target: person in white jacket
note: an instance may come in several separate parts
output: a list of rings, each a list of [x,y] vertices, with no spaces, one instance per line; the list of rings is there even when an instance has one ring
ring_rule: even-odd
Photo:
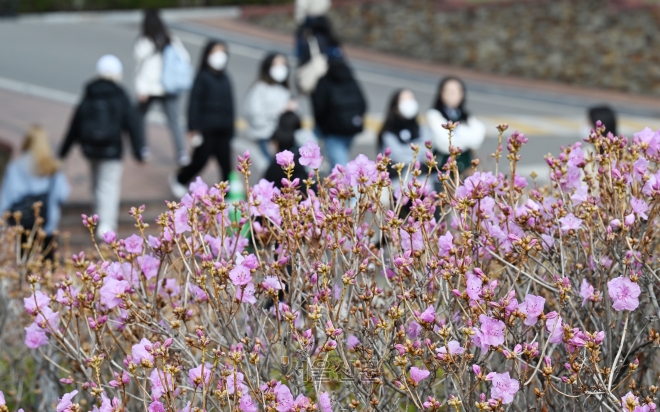
[[[306,18],[312,18],[324,15],[330,10],[331,6],[331,0],[295,0],[295,6],[294,17],[297,23],[303,23]]]
[[[434,107],[428,110],[426,114],[427,123],[432,135],[433,148],[443,155],[439,162],[442,167],[449,158],[449,131],[441,126],[449,121],[461,123],[453,131],[451,145],[463,150],[456,160],[460,173],[469,168],[474,157],[474,152],[480,148],[485,138],[486,132],[485,125],[475,117],[468,114],[465,108],[466,93],[464,83],[456,77],[446,77],[440,83],[435,101]]]
[[[171,44],[180,56],[189,61],[190,57],[182,43],[178,38],[170,35],[156,10],[146,10],[142,27],[142,33],[134,45],[134,57],[136,61],[135,89],[139,100],[138,108],[144,126],[144,119],[152,103],[156,101],[160,103],[164,109],[175,146],[177,161],[180,166],[188,165],[190,159],[184,145],[183,131],[179,122],[180,113],[179,94],[167,94],[162,82],[163,62],[163,51],[165,47]],[[150,154],[146,143],[143,158],[148,158]]]
[[[261,64],[259,77],[249,90],[244,102],[244,113],[248,127],[247,134],[248,138],[258,143],[262,153],[269,161],[274,154],[270,153],[269,141],[277,127],[280,115],[288,110],[295,111],[296,105],[292,98],[288,85],[289,71],[287,61],[284,55],[276,53],[270,53]]]

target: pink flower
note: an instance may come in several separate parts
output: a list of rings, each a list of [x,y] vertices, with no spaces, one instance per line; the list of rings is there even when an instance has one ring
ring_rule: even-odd
[[[518,309],[527,316],[527,317],[523,323],[528,326],[532,326],[536,324],[538,320],[538,316],[543,312],[545,302],[545,298],[529,294],[525,296],[525,301],[518,306]]]
[[[246,395],[249,389],[244,383],[244,374],[240,372],[234,372],[232,369],[231,373],[227,378],[227,393],[232,395],[235,391],[237,382],[239,386],[239,390]],[[236,378],[236,383],[235,382]]]
[[[323,158],[321,155],[319,146],[314,142],[312,140],[308,140],[299,150],[300,157],[299,162],[301,165],[310,167],[313,169],[317,169],[321,166]]]
[[[356,346],[360,344],[360,340],[354,335],[349,335],[347,338],[346,344],[349,350],[353,350]]]
[[[29,297],[24,299],[24,307],[30,315],[37,315],[37,309],[42,310],[49,305],[50,301],[50,297],[42,292],[41,291],[37,291]]]
[[[160,263],[160,260],[156,258],[151,255],[145,255],[143,256],[138,256],[137,262],[146,279],[148,280],[153,278],[157,276]]]
[[[269,218],[277,224],[281,224],[281,218],[278,205],[273,202],[273,197],[281,193],[279,189],[275,187],[273,182],[269,182],[265,179],[261,179],[258,184],[252,187],[249,194],[250,206],[250,213],[254,216],[264,216]],[[259,203],[258,206],[255,204]]]
[[[378,177],[378,173],[375,162],[371,161],[363,154],[359,154],[356,159],[350,162],[346,166],[346,172],[350,179],[350,184],[353,186],[357,186],[362,183],[367,186],[375,182]]]
[[[239,410],[243,412],[257,412],[258,410],[258,406],[250,396],[246,394],[244,394],[241,398],[239,404]]]
[[[480,332],[482,333],[481,340],[482,345],[491,346],[498,346],[503,344],[505,339],[504,334],[505,325],[502,321],[491,318],[484,314],[482,314],[478,317],[481,324]]]
[[[116,241],[116,233],[112,231],[107,231],[102,234],[103,239],[105,243],[110,244]]]
[[[113,309],[123,303],[123,301],[120,296],[126,293],[130,289],[130,285],[127,281],[121,280],[122,281],[109,277],[104,278],[104,283],[99,292],[101,297],[100,302],[109,309]]]
[[[633,142],[640,144],[645,151],[647,155],[652,156],[657,155],[660,148],[660,134],[654,131],[647,127],[645,127],[642,131],[634,134]]]
[[[25,328],[26,334],[25,340],[25,344],[28,348],[35,349],[41,346],[48,344],[48,339],[45,331],[39,327],[36,323],[32,323],[29,327]]]
[[[451,250],[454,247],[453,242],[453,235],[448,231],[445,235],[439,236],[438,241],[440,255],[444,257],[448,257]]]
[[[583,299],[582,304],[583,307],[586,303],[588,299],[589,300],[594,294],[594,287],[585,279],[582,280],[580,291],[579,294]]]
[[[179,234],[192,230],[189,224],[188,207],[182,206],[174,212],[174,229],[177,234]]]
[[[434,308],[430,305],[419,317],[423,322],[432,323],[434,323],[436,314]]]
[[[250,269],[245,266],[238,264],[230,271],[229,275],[230,279],[235,286],[241,286],[246,285],[251,282],[252,278],[251,274]]]
[[[420,324],[415,321],[411,321],[410,323],[409,321],[408,327],[406,330],[406,332],[411,339],[415,339],[419,336],[423,329],[422,328]]]
[[[165,393],[169,391],[173,391],[173,381],[172,376],[170,373],[154,368],[151,373],[149,378],[152,386],[151,389],[152,395],[154,399],[158,399]]]
[[[199,199],[207,195],[209,191],[208,185],[204,182],[200,176],[197,176],[196,180],[190,183],[189,190],[195,197]]]
[[[466,282],[466,292],[469,298],[474,301],[478,301],[480,299],[480,295],[482,291],[483,282],[480,276],[475,275],[473,272],[468,272]]]
[[[148,408],[148,412],[165,412],[165,410],[164,406],[161,402],[156,400],[156,401],[153,402],[149,404]]]
[[[421,381],[427,378],[430,374],[428,370],[415,367],[411,367],[410,371],[410,375],[411,379],[415,382],[416,386]]]
[[[250,282],[244,288],[240,287],[236,287],[236,300],[247,303],[254,304],[258,301],[254,295],[255,293],[255,288],[254,284]]]
[[[267,276],[262,283],[262,287],[266,290],[280,290],[281,288],[280,282],[278,278],[275,276]]]
[[[588,199],[588,187],[586,184],[582,184],[574,193],[575,194],[571,195],[571,199],[576,206],[579,205],[584,202]]]
[[[502,374],[498,373],[490,373],[486,379],[491,380],[493,385],[491,389],[491,397],[497,399],[501,399],[503,404],[510,404],[513,400],[515,395],[519,389],[519,384],[518,380],[510,378],[509,373],[507,372]]]
[[[321,392],[319,396],[319,405],[322,412],[332,412],[332,404],[328,392]]]
[[[618,277],[608,282],[608,293],[613,302],[613,308],[618,311],[625,310],[634,311],[639,305],[639,300],[638,298],[641,292],[639,285],[633,282],[627,277]]]
[[[558,220],[561,224],[561,231],[567,232],[570,230],[577,230],[580,228],[583,221],[571,213]]]
[[[162,281],[163,284],[159,290],[159,295],[165,297],[180,296],[181,289],[177,279],[167,278]]]
[[[3,393],[4,392],[0,391],[0,406],[5,406],[6,404],[5,398]]]
[[[132,352],[133,362],[138,365],[141,363],[142,359],[145,359],[153,362],[154,359],[151,353],[149,353],[146,349],[147,346],[154,346],[148,339],[144,338],[137,344],[132,346]]]
[[[546,315],[546,332],[550,333],[549,342],[550,343],[558,344],[562,342],[564,333],[562,325],[562,318],[557,313],[553,311]]]
[[[279,412],[287,412],[293,407],[294,399],[289,388],[285,385],[279,382],[278,382],[274,389],[274,391],[278,405],[276,408]]]
[[[144,240],[140,236],[133,234],[124,241],[125,248],[128,253],[137,254],[142,253]]]
[[[191,283],[189,283],[189,290],[191,294],[191,299],[192,299],[198,302],[203,302],[208,300],[208,297],[206,293],[203,289],[195,284]]]
[[[213,367],[214,366],[207,362],[207,363],[200,365],[195,368],[189,370],[188,376],[190,384],[196,387],[201,385],[208,386],[211,376],[211,372]],[[202,377],[202,369],[203,371],[203,380]]]
[[[59,312],[53,312],[49,307],[45,307],[42,311],[36,318],[34,323],[47,332],[52,332],[58,330],[59,316]]]
[[[79,391],[75,390],[65,395],[59,400],[58,406],[57,404],[56,411],[59,412],[70,412],[73,404],[71,401],[72,399],[78,392]]]
[[[435,350],[438,352],[438,358],[442,360],[448,352],[451,355],[456,355],[463,354],[466,348],[461,347],[459,342],[455,340],[452,340],[447,343],[447,347],[443,346]]]
[[[282,151],[276,154],[276,163],[286,169],[286,168],[293,167],[294,163],[294,157],[293,153],[287,150]]]
[[[631,207],[633,212],[639,217],[645,220],[648,220],[647,212],[649,208],[647,202],[642,199],[639,199],[633,196],[630,200]]]

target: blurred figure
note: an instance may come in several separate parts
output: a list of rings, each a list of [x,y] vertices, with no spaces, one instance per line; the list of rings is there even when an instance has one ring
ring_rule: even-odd
[[[454,130],[451,145],[459,148],[463,151],[456,159],[459,173],[462,173],[470,167],[475,155],[474,151],[480,148],[485,138],[486,132],[485,125],[475,117],[470,115],[465,109],[466,93],[465,87],[462,81],[455,77],[446,77],[440,82],[435,100],[434,106],[426,112],[427,123],[431,132],[433,145],[442,157],[439,161],[440,168],[449,160],[449,131],[441,126],[449,121],[461,123]]]
[[[328,73],[320,79],[315,90],[311,96],[317,132],[320,139],[324,141],[324,151],[330,162],[331,168],[338,164],[345,166],[349,160],[350,148],[355,135],[363,131],[363,119],[367,108],[363,93],[346,62],[342,59],[334,59],[330,61]]]
[[[617,121],[615,112],[609,106],[600,106],[592,107],[588,109],[588,114],[590,126],[592,129],[596,127],[596,122],[600,120],[606,129],[606,133],[609,132],[616,136],[618,135],[617,130]],[[589,131],[587,131],[588,136]]]
[[[3,180],[0,198],[0,211],[22,212],[21,226],[30,231],[35,221],[32,206],[36,201],[42,201],[40,216],[44,219],[43,229],[46,234],[44,245],[44,251],[47,256],[52,256],[53,249],[49,246],[58,227],[61,215],[61,204],[69,197],[70,189],[64,174],[60,169],[61,164],[54,156],[48,136],[44,129],[37,126],[32,126],[25,136],[22,147],[22,154],[16,159],[9,163]]]
[[[299,178],[301,182],[308,177],[308,173],[305,167],[299,163],[299,148],[296,142],[296,136],[298,132],[302,130],[300,118],[293,111],[287,111],[280,116],[277,128],[270,139],[270,143],[272,147],[272,152],[276,154],[282,151],[287,150],[294,154],[294,168],[291,180]],[[269,166],[264,175],[264,179],[274,183],[276,187],[282,188],[282,179],[287,177],[285,171],[275,161],[271,161]]]
[[[216,40],[211,40],[207,44],[202,54],[199,68],[190,97],[188,109],[188,133],[195,148],[190,164],[180,169],[177,175],[170,177],[170,184],[173,194],[178,198],[184,197],[187,192],[187,185],[206,165],[211,156],[215,156],[219,164],[221,171],[220,181],[228,179],[231,168],[231,144],[234,134],[234,101],[231,81],[225,70],[229,58],[227,45],[223,42]]]
[[[307,20],[326,15],[331,7],[331,0],[296,0],[295,5],[294,18],[298,24],[304,23]]]
[[[97,236],[109,231],[116,231],[120,203],[123,147],[122,142],[122,131],[129,133],[134,156],[141,163],[143,159],[144,140],[138,116],[126,93],[118,83],[121,81],[123,70],[120,60],[115,55],[105,55],[97,61],[97,72],[99,77],[87,84],[82,101],[77,107],[59,154],[61,158],[65,158],[74,142],[80,143],[84,156],[90,161],[92,189],[94,197],[95,212],[99,217]]]
[[[335,34],[328,16],[323,15],[316,17],[308,17],[298,28],[296,32],[296,56],[298,60],[298,67],[303,66],[311,60],[313,51],[311,47],[318,46],[318,51],[329,59],[337,58],[341,58],[342,54],[340,42]]]
[[[261,62],[259,76],[257,80],[248,91],[245,99],[244,106],[245,117],[248,125],[248,138],[258,143],[261,151],[267,160],[273,156],[269,149],[269,141],[277,127],[280,115],[286,111],[295,110],[296,106],[288,86],[289,70],[287,60],[283,54],[271,53]]]
[[[163,107],[174,142],[178,164],[182,166],[187,164],[190,160],[184,145],[184,139],[179,120],[179,98],[182,91],[187,90],[186,84],[177,86],[164,82],[164,76],[176,76],[180,82],[182,77],[186,77],[185,73],[168,73],[164,70],[177,70],[176,65],[189,66],[190,56],[179,39],[169,34],[157,10],[146,10],[144,16],[141,35],[134,45],[134,57],[137,63],[135,81],[135,87],[139,102],[138,106],[143,126],[146,114],[153,102],[159,102]],[[145,143],[145,157],[150,156],[148,147]],[[192,81],[189,76],[182,81]],[[183,60],[176,64],[177,59]],[[174,63],[163,64],[167,61]]]
[[[407,89],[402,89],[395,92],[391,98],[387,110],[387,114],[381,130],[378,136],[379,152],[383,152],[386,148],[391,148],[391,156],[392,164],[403,163],[407,165],[414,160],[423,161],[425,158],[425,152],[424,143],[428,138],[426,129],[421,127],[417,119],[419,111],[419,104],[413,92]],[[420,149],[416,158],[413,157],[413,149],[410,147],[411,143],[418,145]],[[398,180],[397,173],[392,169],[390,174],[394,184],[394,180]],[[406,170],[404,167],[404,175]]]

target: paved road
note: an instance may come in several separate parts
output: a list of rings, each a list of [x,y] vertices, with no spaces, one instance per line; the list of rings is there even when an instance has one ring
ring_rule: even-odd
[[[120,57],[125,66],[125,83],[132,92],[133,72],[132,45],[138,33],[138,24],[130,19],[101,19],[94,21],[78,21],[74,18],[66,22],[48,22],[40,19],[23,21],[0,21],[0,87],[66,103],[75,103],[85,80],[93,76],[95,60],[103,53],[113,53]],[[567,145],[579,139],[581,130],[586,127],[585,107],[597,103],[586,98],[570,97],[544,92],[520,90],[490,84],[468,83],[468,108],[488,124],[491,138],[495,133],[494,126],[501,122],[509,123],[512,129],[518,129],[533,138],[523,154],[524,172],[529,173],[533,170],[543,173],[542,156],[549,152],[557,153],[559,145]],[[258,62],[268,50],[291,51],[290,45],[267,41],[211,27],[188,20],[178,20],[169,24],[176,35],[180,37],[197,63],[201,47],[209,36],[229,40],[231,57],[228,68],[235,86],[238,106],[256,76]],[[371,118],[379,119],[391,92],[398,87],[409,87],[416,93],[422,107],[428,107],[433,97],[438,79],[425,74],[378,65],[356,59],[352,62],[367,94]],[[631,133],[647,125],[660,129],[660,123],[655,115],[642,107],[617,107],[621,114],[622,132]],[[373,153],[374,134],[368,131],[356,141],[355,152]],[[497,141],[488,138],[480,153],[484,157],[493,152]],[[303,100],[302,109],[308,115],[308,108]]]

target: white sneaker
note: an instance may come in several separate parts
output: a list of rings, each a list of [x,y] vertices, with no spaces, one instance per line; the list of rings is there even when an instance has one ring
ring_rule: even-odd
[[[184,167],[189,165],[191,161],[191,159],[187,152],[182,152],[178,155],[177,162],[180,167]]]
[[[173,173],[168,176],[168,181],[172,194],[178,199],[183,198],[188,192],[185,186],[178,182],[176,175]]]

